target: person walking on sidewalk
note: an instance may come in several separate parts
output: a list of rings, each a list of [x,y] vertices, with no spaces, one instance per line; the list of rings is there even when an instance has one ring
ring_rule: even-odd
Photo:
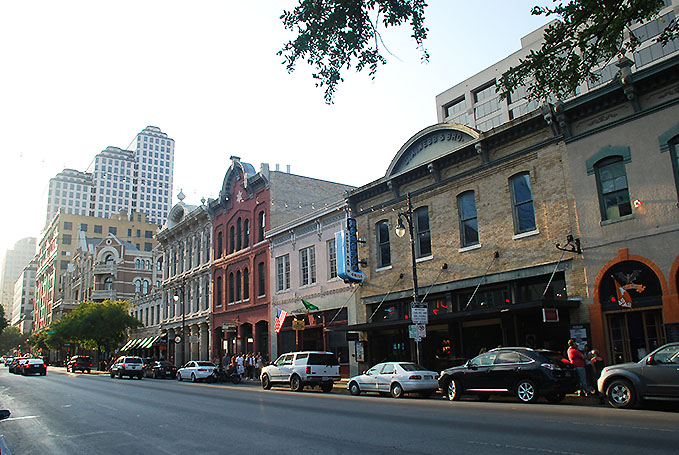
[[[584,396],[588,396],[589,391],[588,389],[586,373],[585,366],[585,358],[583,354],[577,348],[577,343],[575,339],[570,339],[568,342],[569,349],[568,350],[568,358],[571,364],[575,367],[579,380],[581,393],[584,393]]]

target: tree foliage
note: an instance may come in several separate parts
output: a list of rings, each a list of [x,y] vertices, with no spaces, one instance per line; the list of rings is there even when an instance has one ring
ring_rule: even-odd
[[[8,322],[5,317],[4,310],[4,308],[1,304],[0,306],[0,333],[2,333],[4,329],[8,326]]]
[[[535,6],[531,14],[558,18],[547,29],[544,36],[545,42],[539,50],[533,51],[516,66],[507,71],[497,83],[504,97],[520,86],[526,86],[530,99],[547,99],[552,95],[560,97],[573,93],[582,82],[599,80],[596,70],[637,49],[645,37],[636,35],[631,29],[634,24],[658,19],[658,13],[664,4],[664,0],[572,0],[556,2],[553,8]],[[665,29],[653,40],[664,43],[677,36],[677,23],[676,19],[659,25]]]
[[[298,5],[291,11],[284,11],[281,18],[286,29],[297,32],[296,38],[287,42],[278,54],[283,56],[288,73],[294,71],[296,63],[301,60],[314,67],[313,78],[317,80],[316,85],[325,89],[324,100],[328,103],[332,103],[338,84],[343,81],[342,71],[355,66],[358,72],[368,68],[370,76],[374,78],[379,65],[386,64],[380,34],[380,27],[388,28],[409,23],[412,30],[412,36],[421,52],[423,60],[428,60],[429,56],[423,45],[428,31],[424,24],[424,10],[427,5],[424,0],[300,0]]]
[[[553,0],[554,7],[535,6],[530,13],[557,19],[546,31],[544,44],[540,50],[532,52],[502,76],[498,82],[498,88],[504,97],[520,86],[526,86],[529,99],[542,99],[574,93],[576,87],[585,81],[599,79],[596,69],[609,63],[619,56],[633,52],[642,42],[631,30],[635,23],[658,19],[658,13],[665,0]],[[422,61],[428,61],[429,56],[424,46],[428,30],[425,26],[425,0],[299,0],[299,4],[291,11],[284,11],[281,18],[286,29],[296,32],[296,38],[286,43],[278,55],[283,55],[287,71],[292,73],[298,61],[305,61],[314,68],[313,77],[317,80],[316,85],[325,89],[324,99],[328,103],[332,103],[338,84],[343,81],[342,72],[354,66],[358,72],[368,67],[370,76],[374,78],[379,65],[386,63],[379,27],[399,26],[409,23],[412,30],[412,37],[422,53]],[[666,28],[653,40],[664,43],[678,36],[677,19],[662,25]]]
[[[26,337],[20,331],[18,327],[14,326],[7,326],[0,334],[0,354],[9,352],[14,349],[22,350],[25,346]]]

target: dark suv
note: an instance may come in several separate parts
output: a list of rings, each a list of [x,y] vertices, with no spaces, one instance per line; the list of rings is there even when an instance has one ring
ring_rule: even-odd
[[[613,365],[603,369],[598,381],[598,390],[605,395],[609,404],[617,408],[631,408],[640,400],[664,400],[679,401],[679,343],[671,343],[660,347],[646,356],[638,362]]]
[[[91,373],[92,363],[91,358],[88,356],[74,356],[66,363],[66,371],[75,373],[77,371]]]
[[[463,365],[447,369],[441,372],[438,380],[440,388],[449,400],[458,400],[462,394],[474,394],[484,401],[492,394],[515,395],[523,403],[535,402],[542,394],[550,402],[557,403],[563,400],[566,394],[574,392],[577,388],[578,380],[573,367],[563,357],[559,352],[517,347],[515,348],[498,348],[482,354],[468,361]]]

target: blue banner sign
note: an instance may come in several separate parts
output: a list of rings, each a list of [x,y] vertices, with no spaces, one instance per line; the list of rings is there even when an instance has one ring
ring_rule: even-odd
[[[347,229],[337,232],[335,236],[336,240],[337,272],[338,276],[346,282],[353,283],[363,283],[367,275],[359,269],[358,258],[358,252],[357,225],[356,220],[352,218],[347,218]]]

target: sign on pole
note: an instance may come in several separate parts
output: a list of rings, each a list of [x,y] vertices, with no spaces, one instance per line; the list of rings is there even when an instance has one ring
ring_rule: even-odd
[[[410,325],[409,328],[409,338],[415,339],[416,337],[417,339],[418,331],[418,326],[416,325]]]
[[[422,339],[426,337],[426,325],[422,324],[416,324],[415,326],[417,329],[417,337]]]
[[[414,324],[428,324],[428,309],[426,304],[422,304],[413,302],[411,305],[411,319]]]

